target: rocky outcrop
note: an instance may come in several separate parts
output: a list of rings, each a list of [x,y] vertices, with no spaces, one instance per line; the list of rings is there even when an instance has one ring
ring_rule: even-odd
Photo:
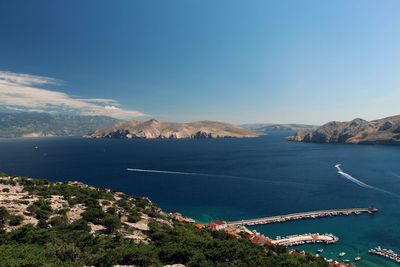
[[[233,125],[225,123],[210,121],[201,121],[189,123],[184,123],[162,122],[155,119],[152,119],[144,122],[140,121],[132,121],[119,123],[112,127],[108,128],[99,129],[86,136],[92,138],[112,138],[135,139],[154,139],[158,138],[165,139],[172,139],[193,138],[197,139],[208,138],[230,138],[253,137],[257,137],[261,133],[252,131]]]
[[[315,130],[309,130],[299,131],[293,136],[288,137],[285,139],[292,141],[323,143],[338,143],[361,144],[400,144],[400,115],[377,120],[369,121],[361,119],[355,119],[349,122],[344,122],[332,121],[322,126]]]

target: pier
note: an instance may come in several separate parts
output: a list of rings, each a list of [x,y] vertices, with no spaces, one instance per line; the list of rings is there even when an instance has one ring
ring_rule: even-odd
[[[389,259],[398,263],[400,263],[400,255],[391,250],[385,249],[380,247],[376,247],[378,248],[368,250],[370,251],[369,252],[369,253],[381,256]]]
[[[324,210],[295,213],[284,215],[280,215],[255,219],[242,220],[236,221],[226,222],[227,226],[247,226],[267,224],[274,223],[280,223],[288,221],[306,219],[312,219],[326,217],[334,216],[338,216],[357,215],[363,213],[367,213],[372,214],[378,212],[378,209],[373,207],[369,207],[367,208],[362,208],[340,209]]]
[[[271,241],[273,245],[278,245],[287,246],[287,247],[300,245],[307,244],[321,243],[324,244],[331,244],[335,243],[339,241],[339,240],[340,239],[332,234],[321,234],[317,233],[315,234],[311,234],[295,235],[279,238],[276,239]]]

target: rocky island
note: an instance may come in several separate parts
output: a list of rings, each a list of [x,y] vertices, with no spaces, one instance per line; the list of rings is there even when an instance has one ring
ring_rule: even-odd
[[[86,137],[95,138],[112,138],[135,139],[181,139],[220,138],[243,138],[256,137],[262,134],[261,133],[241,128],[241,127],[226,123],[211,121],[201,121],[186,123],[162,122],[156,119],[152,119],[147,121],[132,121],[119,123],[112,127],[99,129],[87,135]]]
[[[337,143],[360,144],[400,144],[400,115],[398,115],[377,120],[369,121],[361,119],[357,119],[347,122],[343,122],[333,121],[321,126],[315,130],[309,130],[299,131],[293,136],[287,137],[286,139],[291,141],[323,143]]]
[[[10,176],[0,172],[0,266],[159,266],[253,266],[312,266],[316,267],[328,266],[327,262],[310,254],[297,252],[278,245],[256,242],[242,234],[234,234],[220,230],[212,224],[205,226],[179,213],[166,213],[145,197],[132,196],[106,189],[101,189],[78,182],[50,182],[46,180]]]

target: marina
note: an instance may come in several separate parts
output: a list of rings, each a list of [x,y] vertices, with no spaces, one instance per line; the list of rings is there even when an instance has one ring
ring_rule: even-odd
[[[280,215],[274,216],[255,219],[242,220],[236,221],[227,222],[227,226],[247,226],[267,224],[276,223],[280,223],[288,221],[296,220],[309,219],[313,219],[325,217],[338,216],[358,215],[362,213],[367,213],[372,214],[378,212],[378,209],[374,207],[370,207],[366,208],[360,208],[340,209],[324,210],[303,212],[299,213],[295,213],[284,215]]]
[[[392,250],[386,249],[379,246],[377,247],[369,250],[369,253],[381,256],[396,262],[399,263],[400,263],[400,255],[396,253]]]

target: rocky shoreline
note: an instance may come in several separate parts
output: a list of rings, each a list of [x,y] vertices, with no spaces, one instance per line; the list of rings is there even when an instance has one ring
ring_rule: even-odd
[[[361,119],[357,119],[347,122],[340,122],[336,121],[330,122],[322,126],[315,130],[298,131],[294,136],[287,137],[286,140],[292,141],[303,142],[326,143],[366,144],[400,145],[400,115],[377,120],[369,121]]]
[[[162,122],[156,119],[152,119],[144,122],[140,121],[134,121],[119,123],[112,127],[99,129],[85,136],[89,138],[108,138],[131,139],[195,139],[218,138],[246,138],[257,137],[261,135],[261,133],[241,128],[241,127],[221,122],[207,121],[202,121],[187,123]]]

